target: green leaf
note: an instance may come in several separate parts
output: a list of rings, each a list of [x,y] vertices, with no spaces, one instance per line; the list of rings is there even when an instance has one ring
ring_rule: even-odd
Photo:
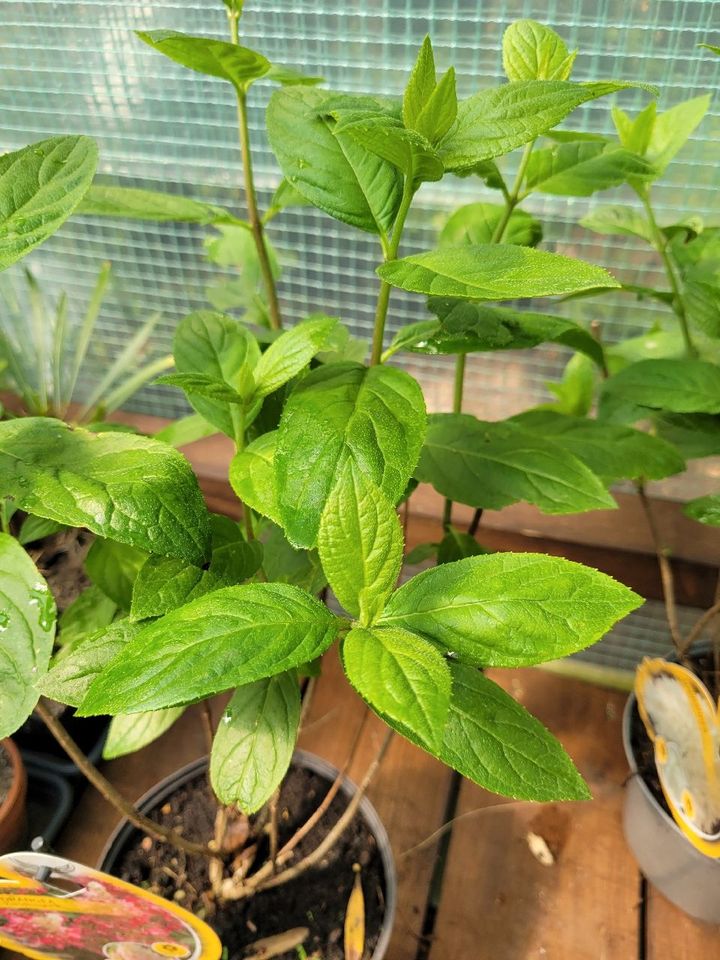
[[[452,172],[457,176],[461,178],[465,178],[471,176],[478,176],[485,184],[489,189],[500,190],[507,195],[509,192],[497,165],[494,160],[486,160],[478,162],[472,166],[464,169]]]
[[[222,804],[235,804],[246,814],[254,813],[267,802],[284,778],[291,761],[298,733],[301,709],[298,681],[294,671],[288,671],[238,688],[227,706],[214,739],[210,762],[210,777],[213,790]]]
[[[708,336],[716,339],[720,338],[720,283],[714,277],[708,281],[695,271],[686,277],[683,295],[684,304],[692,322]]]
[[[31,713],[38,699],[37,682],[46,674],[53,645],[56,616],[55,602],[47,584],[24,549],[8,534],[0,533],[0,685],[2,692],[0,699],[0,739],[7,737],[20,727]]]
[[[91,585],[82,592],[61,614],[58,621],[58,632],[57,641],[63,648],[73,646],[86,637],[109,625],[113,621],[118,609],[117,604],[108,597],[97,587]]]
[[[517,501],[528,501],[548,514],[563,514],[601,509],[614,509],[616,504],[599,479],[581,462],[560,446],[533,431],[526,430],[509,421],[483,422],[468,414],[437,414],[430,417],[427,437],[414,475],[421,481],[431,483],[439,493],[455,501],[482,508],[499,509]]]
[[[97,163],[97,148],[93,140],[82,136],[59,136],[35,143],[21,149],[0,156],[0,270],[4,270],[51,236],[75,210],[91,183]]]
[[[411,631],[396,628],[366,629],[356,627],[351,630],[342,642],[342,657],[344,669],[351,683],[364,699],[392,726],[432,752],[436,752],[442,743],[443,729],[449,708],[451,691],[451,677],[448,662],[434,645]]]
[[[381,278],[392,285],[413,292],[444,297],[496,301],[562,294],[599,286],[620,287],[607,271],[578,260],[551,253],[518,246],[485,244],[447,247],[385,263],[376,270]]]
[[[102,754],[104,760],[111,760],[137,751],[156,740],[171,727],[184,711],[185,706],[129,715],[119,715],[112,718]]]
[[[651,179],[657,176],[657,170],[644,158],[614,145],[590,142],[573,142],[535,151],[531,154],[526,173],[525,184],[526,190],[557,195],[578,196],[589,196],[595,192],[619,185],[630,180]]]
[[[450,67],[437,84],[433,92],[412,127],[435,146],[447,133],[452,126],[456,118],[458,105],[456,90],[455,68]]]
[[[322,604],[301,590],[285,584],[255,583],[222,588],[191,602],[141,629],[135,638],[93,684],[80,710],[85,715],[104,713],[132,713],[189,703],[232,687],[252,682],[301,665],[321,655],[333,641],[337,630],[337,621]]]
[[[427,542],[419,544],[408,552],[405,557],[405,564],[409,566],[417,565],[437,556],[439,545],[437,542]]]
[[[47,418],[22,418],[0,423],[0,486],[24,511],[76,527],[86,527],[97,535],[159,554],[204,563],[209,545],[207,511],[195,477],[186,459],[171,447],[147,437],[115,432],[97,434]]]
[[[440,234],[439,241],[440,246],[458,246],[462,244],[475,245],[492,243],[497,227],[506,214],[504,205],[479,202],[465,205],[456,209],[449,218]],[[512,213],[503,234],[503,243],[525,246],[536,246],[542,238],[542,224],[535,218],[523,210],[515,209]]]
[[[711,494],[689,501],[683,508],[683,512],[689,517],[707,525],[720,526],[720,494]]]
[[[248,445],[245,450],[236,454],[230,465],[229,476],[230,484],[241,501],[252,509],[280,525],[280,508],[274,470],[274,460],[277,441],[277,431],[272,431],[261,436]]]
[[[131,620],[140,620],[163,615],[211,591],[247,580],[259,569],[263,559],[262,545],[255,541],[249,542],[245,539],[237,523],[225,517],[214,514],[211,518],[212,536],[212,551],[210,563],[207,569],[170,558],[149,556],[136,577],[132,593]]]
[[[660,438],[629,427],[569,416],[546,410],[531,410],[512,419],[539,437],[546,437],[582,462],[594,473],[609,483],[621,479],[643,478],[657,481],[685,470],[685,462],[674,447]]]
[[[633,120],[617,106],[610,108],[621,145],[637,154],[646,155],[655,121],[657,110],[656,101],[651,101]]]
[[[447,171],[461,171],[472,167],[481,161],[501,156],[530,141],[556,126],[581,104],[635,85],[616,81],[584,83],[556,80],[527,80],[508,83],[499,87],[482,90],[470,98],[459,103],[456,122],[438,147]],[[652,89],[640,84],[643,89]]]
[[[421,47],[403,96],[402,117],[405,127],[409,130],[417,130],[419,118],[433,93],[436,87],[436,71],[431,38],[426,36]]]
[[[313,550],[296,549],[289,543],[280,527],[266,521],[261,528],[259,535],[263,546],[263,569],[268,581],[292,584],[313,594],[317,594],[328,584],[317,551]]]
[[[569,52],[562,38],[554,31],[548,27],[531,19],[521,19],[513,23],[506,29],[503,39],[503,66],[509,81],[546,80],[567,80],[570,75],[577,51]]]
[[[195,223],[205,225],[220,223],[233,223],[237,219],[228,211],[222,208],[186,197],[162,192],[117,186],[93,185],[87,190],[76,211],[81,215],[107,216],[163,222],[169,221]]]
[[[461,531],[450,525],[437,548],[437,564],[449,563],[472,556],[484,555],[489,552],[478,543],[472,535]]]
[[[321,113],[320,106],[328,100],[328,92],[305,87],[294,87],[281,89],[272,95],[266,115],[268,135],[271,146],[284,175],[293,187],[312,204],[337,219],[369,232],[386,235],[393,223],[401,200],[401,176],[394,166],[363,149],[350,135],[333,135],[334,120]]]
[[[173,31],[160,30],[156,31],[135,31],[138,38],[170,59],[192,70],[229,81],[240,92],[245,92],[252,82],[266,75],[270,71],[271,64],[265,57],[254,51],[236,44],[200,36],[193,36]]]
[[[170,423],[154,435],[157,440],[167,443],[175,447],[180,448],[207,437],[217,434],[217,429],[199,414],[191,414]]]
[[[569,319],[556,316],[453,299],[430,298],[428,307],[441,320],[441,329],[431,342],[439,353],[471,352],[504,349],[525,349],[547,342],[559,343],[587,355],[599,366],[603,366],[603,349],[593,335]],[[434,347],[429,346],[421,352],[434,352]]]
[[[287,208],[291,207],[306,206],[308,203],[304,196],[298,192],[287,179],[283,178],[275,191],[273,195],[267,212],[264,218],[265,223]]]
[[[564,368],[562,380],[558,383],[546,381],[545,386],[558,399],[544,406],[566,415],[583,417],[588,415],[593,404],[595,396],[595,389],[598,376],[597,368],[591,363],[589,357],[579,353],[571,357]]]
[[[459,663],[451,663],[452,679],[452,698],[439,755],[444,762],[487,790],[518,799],[540,801],[590,799],[590,794],[584,782],[562,747],[544,726],[496,684],[477,670]]]
[[[608,235],[621,235],[639,237],[648,243],[652,244],[654,239],[650,225],[645,217],[633,208],[626,206],[610,206],[598,208],[580,220],[581,225],[597,233]]]
[[[403,371],[385,366],[366,367],[351,363],[327,364],[313,371],[295,388],[285,407],[280,425],[274,465],[276,486],[282,525],[292,545],[310,547],[316,542],[321,516],[331,493],[348,460],[352,459],[360,472],[379,487],[393,505],[400,499],[417,460],[425,431],[426,416],[422,393],[416,381]]]
[[[319,556],[330,585],[342,606],[363,625],[372,624],[381,612],[398,579],[403,557],[403,538],[399,520],[393,506],[378,487],[361,471],[353,460],[347,459],[327,502],[320,523],[318,542]]]
[[[378,625],[399,627],[418,632],[435,643],[445,652],[452,652],[462,661],[481,666],[515,666],[535,664],[565,656],[583,649],[602,637],[615,622],[639,606],[642,600],[630,590],[610,577],[583,565],[560,558],[534,554],[500,553],[486,556],[473,557],[423,571],[403,585],[390,599]]]
[[[133,586],[139,571],[147,559],[147,553],[133,546],[96,537],[85,559],[85,569],[93,583],[97,587],[119,607],[126,612],[130,609],[133,592]],[[184,561],[168,561],[183,565]]]
[[[225,383],[232,393],[247,395],[255,385],[252,374],[260,358],[260,350],[254,337],[238,320],[226,315],[209,311],[197,311],[184,318],[177,326],[174,341],[174,357],[178,373],[197,375]],[[242,413],[235,402],[230,403],[225,399],[216,399],[190,392],[187,397],[194,409],[209,422],[234,440],[242,428]]]
[[[719,55],[720,55],[720,46],[717,46],[705,43],[698,44],[698,46],[705,48]]]
[[[302,371],[316,354],[323,349],[338,322],[336,318],[320,315],[306,320],[280,335],[266,350],[261,356],[255,369],[256,396],[264,397],[278,389]]]
[[[656,116],[650,137],[646,156],[661,174],[670,162],[685,144],[702,120],[710,106],[711,94],[684,101]]]
[[[425,137],[415,131],[406,129],[398,119],[380,114],[356,119],[337,125],[333,132],[335,136],[342,135],[351,137],[361,147],[393,165],[412,181],[416,189],[422,182],[439,181],[444,173],[444,168],[439,156]]]
[[[655,414],[654,419],[658,435],[677,448],[682,455],[688,459],[712,456],[720,456],[720,419],[714,415],[704,414],[665,414]]]
[[[324,82],[324,78],[321,76],[304,74],[289,67],[279,64],[272,64],[269,70],[265,76],[266,80],[271,80],[282,85],[308,85],[312,86]]]
[[[234,389],[228,386],[225,381],[215,377],[199,373],[178,373],[162,375],[155,380],[156,384],[175,386],[198,397],[221,401],[226,404],[244,404],[247,398]]]
[[[28,514],[23,521],[17,536],[18,542],[22,545],[26,545],[41,540],[65,529],[63,525],[55,521],[37,517]]]
[[[604,382],[602,400],[629,402],[654,409],[659,409],[673,413],[720,413],[720,367],[712,363],[700,360],[680,359],[648,359],[629,365]]]
[[[76,645],[66,649],[55,659],[49,672],[37,683],[41,693],[51,698],[74,707],[78,707],[86,695],[94,679],[125,649],[140,630],[140,625],[131,623],[128,619],[121,619],[89,636],[80,639]]]

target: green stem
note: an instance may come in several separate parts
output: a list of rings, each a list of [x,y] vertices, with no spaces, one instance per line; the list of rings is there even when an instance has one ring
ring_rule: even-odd
[[[246,91],[237,89],[237,102],[238,125],[248,217],[256,248],[268,302],[270,324],[273,330],[281,330],[282,324],[275,282],[265,240],[262,219],[259,213],[253,173],[247,112]],[[234,44],[239,44],[239,14],[234,11],[228,11],[230,25],[231,39]]]
[[[513,186],[510,192],[506,197],[506,205],[504,213],[493,234],[491,242],[496,244],[501,242],[513,212],[518,205],[527,195],[521,196],[522,185],[524,180],[527,167],[535,143],[535,139],[526,144],[521,159]]]
[[[382,280],[380,287],[376,309],[374,326],[370,366],[382,363],[383,342],[391,289],[391,285]],[[411,176],[406,176],[403,194],[390,241],[384,245],[384,263],[396,258],[406,220],[415,192]]]
[[[456,357],[453,397],[453,405],[452,412],[455,414],[461,413],[463,404],[464,382],[466,366],[466,354],[462,353]],[[452,516],[453,501],[448,497],[445,501],[443,513],[443,529],[447,530],[451,524]]]
[[[687,356],[692,358],[698,355],[690,333],[688,319],[681,293],[680,286],[675,269],[667,247],[668,242],[659,227],[650,200],[649,194],[645,191],[637,191],[645,209],[653,239],[653,245],[661,258],[668,281],[673,295],[672,308],[678,318]]]

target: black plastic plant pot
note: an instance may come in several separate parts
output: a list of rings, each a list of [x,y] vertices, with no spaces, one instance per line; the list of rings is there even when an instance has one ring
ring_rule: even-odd
[[[44,767],[39,767],[30,761],[26,761],[28,780],[27,802],[28,822],[28,840],[38,836],[43,838],[46,844],[52,845],[72,813],[75,795],[73,785],[68,779]]]
[[[646,736],[638,711],[636,698],[632,693],[626,704],[623,720],[623,742],[626,755],[632,774],[626,788],[623,816],[623,823],[626,839],[643,874],[668,899],[690,916],[709,923],[720,924],[720,862],[703,854],[693,846],[652,792],[638,768],[638,762],[633,746],[634,732],[640,731],[640,736]]]
[[[12,737],[18,746],[26,763],[60,776],[73,779],[82,777],[81,772],[56,742],[39,717],[32,715]],[[100,761],[110,722],[109,717],[77,717],[72,709],[67,709],[60,715],[60,720],[72,738],[82,749],[85,756],[95,765]]]
[[[383,877],[383,888],[384,912],[377,942],[369,960],[383,960],[389,944],[395,917],[397,897],[397,881],[394,861],[387,833],[375,809],[368,798],[363,797],[358,812],[374,840],[380,860]],[[140,798],[136,805],[140,811],[146,814],[164,805],[175,793],[207,771],[207,758],[200,758],[177,771],[159,783]],[[99,864],[99,869],[111,874],[117,874],[125,854],[137,841],[140,833],[125,819],[118,825],[105,846]],[[302,750],[295,750],[292,766],[309,771],[331,784],[338,775],[338,769],[320,757]],[[342,783],[339,793],[348,800],[356,793],[357,787],[347,776]],[[303,884],[303,878],[293,882]]]

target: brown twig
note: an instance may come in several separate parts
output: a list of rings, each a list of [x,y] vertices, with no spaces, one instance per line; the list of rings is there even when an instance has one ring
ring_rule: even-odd
[[[474,538],[480,525],[483,514],[483,508],[477,508],[474,513],[467,532],[469,536]]]
[[[269,859],[270,870],[273,875],[277,873],[277,861],[279,840],[278,839],[278,811],[280,795],[280,791],[278,787],[269,802],[270,814],[270,820],[268,829],[270,846]]]
[[[391,743],[394,731],[388,730],[376,756],[369,766],[362,781],[341,816],[322,841],[310,854],[293,866],[259,883],[253,875],[242,887],[237,885],[231,880],[224,881],[223,894],[226,899],[241,899],[251,896],[260,891],[280,886],[295,879],[320,862],[336,843],[352,821],[366,792],[378,770]]]
[[[685,652],[685,643],[678,623],[673,571],[666,549],[663,544],[643,482],[636,483],[638,495],[647,520],[659,565],[667,619],[673,643],[681,657]]]
[[[401,859],[419,852],[431,846],[458,823],[466,819],[482,814],[511,811],[516,808],[528,805],[532,801],[513,801],[511,802],[502,802],[479,808],[475,808],[457,816],[446,822],[423,840],[400,853],[399,858]]]
[[[154,822],[139,811],[128,801],[118,791],[87,758],[59,721],[52,714],[40,700],[35,709],[54,738],[76,765],[87,779],[113,807],[137,828],[155,839],[164,841],[188,853],[213,858],[221,857],[220,853],[203,844],[185,839],[181,834]]]
[[[703,613],[696,622],[684,643],[680,652],[683,656],[690,650],[692,646],[699,638],[705,629],[720,613],[720,600],[716,600],[713,606]]]
[[[201,711],[207,751],[209,757],[212,751],[214,736],[214,726],[212,714],[209,702],[206,698],[201,705]]]

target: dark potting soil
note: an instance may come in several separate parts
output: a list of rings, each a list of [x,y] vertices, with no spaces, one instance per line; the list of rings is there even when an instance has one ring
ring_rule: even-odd
[[[0,744],[0,806],[4,802],[12,785],[13,779],[13,768],[9,757],[4,748]]]
[[[144,838],[137,831],[112,868],[114,875],[176,902],[202,917],[217,933],[228,952],[228,960],[241,960],[256,941],[304,926],[310,931],[303,945],[309,960],[343,960],[344,917],[354,880],[353,864],[360,864],[366,914],[366,950],[369,956],[377,943],[384,913],[385,892],[382,862],[374,838],[363,818],[358,815],[322,863],[294,881],[243,900],[218,904],[216,910],[208,909],[207,892],[210,888],[207,863],[202,857],[189,857],[164,844]],[[159,810],[152,811],[148,816],[166,826],[181,830],[187,838],[205,841],[213,835],[216,807],[204,774],[178,790]],[[326,779],[304,768],[292,768],[282,785],[279,804],[279,846],[289,839],[319,805],[331,785]],[[347,798],[338,794],[317,826],[297,846],[294,862],[298,862],[320,843],[346,807]],[[264,863],[268,845],[264,832],[258,842],[257,865]],[[295,948],[277,956],[282,960],[299,960]]]
[[[46,580],[55,599],[59,613],[63,612],[84,590],[90,583],[83,566],[85,558],[93,540],[93,535],[85,529],[68,528],[27,546],[27,551]]]
[[[655,762],[653,745],[647,733],[635,702],[631,720],[630,733],[631,746],[637,767],[638,773],[650,790],[654,798],[672,820],[672,815],[662,790]],[[692,668],[706,685],[711,694],[717,701],[718,693],[718,684],[711,655],[707,653],[693,654],[690,658]]]

